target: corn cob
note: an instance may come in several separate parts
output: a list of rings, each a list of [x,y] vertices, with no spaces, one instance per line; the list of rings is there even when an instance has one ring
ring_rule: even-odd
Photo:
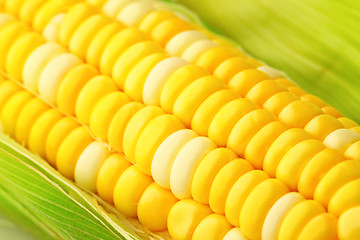
[[[112,23],[111,19],[100,14],[88,5],[83,3],[70,7],[62,21],[54,5],[57,1],[50,1],[41,7],[32,22],[35,30],[58,29],[58,33],[50,31],[43,31],[44,37],[69,47],[70,53],[55,43],[40,44],[32,54],[18,50],[23,39],[19,29],[12,37],[13,42],[3,60],[6,64],[3,69],[11,79],[21,80],[18,76],[23,76],[24,86],[35,92],[48,103],[58,105],[58,110],[43,108],[43,103],[35,104],[42,115],[27,126],[30,130],[28,137],[23,137],[23,143],[31,150],[47,159],[64,175],[90,191],[96,192],[109,202],[113,201],[119,211],[131,217],[136,217],[151,230],[158,231],[169,229],[170,235],[176,239],[221,239],[230,236],[271,239],[291,239],[297,236],[308,239],[313,229],[321,229],[314,239],[328,239],[337,237],[334,228],[338,224],[335,215],[347,224],[353,210],[346,211],[356,205],[346,185],[357,179],[359,166],[356,155],[346,154],[350,148],[355,148],[359,137],[354,130],[334,131],[344,127],[341,121],[320,112],[315,106],[288,93],[286,97],[295,100],[287,102],[289,106],[274,106],[280,114],[276,114],[263,104],[268,96],[264,89],[277,86],[287,93],[285,86],[272,79],[253,65],[247,71],[242,69],[229,80],[262,84],[258,90],[247,85],[240,90],[247,89],[253,94],[241,94],[238,85],[225,85],[216,69],[236,55],[235,64],[244,56],[239,50],[223,47],[211,47],[192,65],[188,63],[193,56],[179,58],[170,56],[171,52],[167,46],[177,35],[188,30],[194,31],[192,25],[170,13],[175,21],[155,23],[149,37],[137,28]],[[4,132],[15,137],[19,116],[26,116],[24,103],[40,101],[29,93],[16,88],[15,84],[7,83],[18,91],[11,96],[5,97],[1,115]],[[107,25],[112,32],[100,55],[100,62],[95,63],[102,75],[92,66],[84,63],[94,40],[103,41],[95,32]],[[134,2],[124,5],[119,15],[124,23],[142,25],[134,19],[124,20],[130,11],[140,8],[137,12],[145,14],[144,21],[156,11],[144,12],[142,2]],[[312,125],[312,132],[305,126],[320,115],[336,126],[327,128],[325,133]],[[22,74],[9,68],[14,65],[10,52],[24,54],[16,60],[24,65]],[[300,204],[283,212],[272,208],[279,200]],[[82,9],[90,15],[81,20],[77,29],[68,25],[75,16],[81,16],[77,9]],[[333,194],[339,189],[349,195],[348,206],[339,210],[341,198]],[[74,32],[62,34],[69,36],[68,45],[60,37],[65,25]],[[168,98],[171,107],[166,108],[161,98],[166,89]],[[328,163],[329,168],[317,170],[315,161]],[[36,77],[24,80],[32,75],[25,73],[25,69],[37,69]],[[296,108],[309,110],[303,119],[297,115]],[[301,192],[295,200],[288,196],[289,189]],[[78,123],[74,123],[59,112],[76,116]],[[95,141],[109,142],[110,149],[119,153],[111,155],[104,144]],[[289,93],[304,94],[296,87],[291,85]],[[231,63],[226,75],[239,66]],[[111,9],[115,1],[109,1],[104,9]],[[344,136],[354,136],[349,142],[340,140]],[[146,2],[146,9],[154,9],[151,2]],[[192,122],[197,115],[198,123],[196,128]],[[277,219],[277,226],[267,226],[274,222],[272,218]],[[322,104],[311,96],[306,97],[312,101]],[[305,201],[301,194],[314,199]],[[189,55],[194,52],[190,44],[185,52],[190,48]],[[43,56],[44,60],[35,62],[38,56]],[[340,231],[340,239],[347,239],[345,235]],[[351,121],[334,114],[344,122]],[[329,208],[330,213],[326,213],[325,209],[320,203]],[[309,131],[311,135],[301,129],[293,127],[301,127]],[[267,136],[267,141],[261,141],[262,136]],[[178,82],[175,88],[169,82]],[[45,18],[48,25],[42,22],[40,18]],[[319,184],[314,187],[314,177]],[[94,29],[94,22],[101,24]],[[356,159],[344,161],[346,157]],[[136,164],[125,163],[125,159]],[[208,233],[215,226],[214,233]],[[334,159],[329,162],[329,154]],[[330,202],[334,209],[330,212]],[[193,128],[186,131],[185,126]],[[21,26],[20,22],[13,25]]]

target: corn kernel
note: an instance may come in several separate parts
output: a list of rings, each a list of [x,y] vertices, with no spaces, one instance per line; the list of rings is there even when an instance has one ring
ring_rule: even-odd
[[[201,221],[203,219],[211,213],[211,211],[209,207],[205,205],[198,203],[191,199],[185,199],[187,200],[182,200],[176,203],[171,209],[169,213],[168,220],[168,228],[169,232],[174,239],[183,240],[190,240],[196,227]]]
[[[122,213],[130,217],[137,217],[137,207],[142,194],[145,190],[153,181],[150,177],[142,173],[138,170],[136,166],[132,165],[124,171],[118,180],[115,186],[114,193],[114,203],[117,209]]]
[[[225,235],[231,228],[231,226],[224,216],[223,215],[215,214],[210,214],[200,221],[200,222],[195,229],[193,235],[192,239],[195,240],[203,240],[201,239],[213,240],[222,239]]]
[[[196,169],[192,180],[191,187],[191,192],[193,199],[199,202],[207,205],[209,201],[209,197],[211,186],[217,174],[220,170],[226,164],[230,161],[236,158],[236,154],[229,149],[225,148],[215,148],[205,155],[198,165]]]
[[[324,208],[321,204],[316,201],[312,200],[306,200],[297,204],[288,212],[283,221],[280,228],[278,236],[278,240],[285,240],[296,239],[307,224],[309,222],[315,217],[325,212]]]
[[[9,136],[14,137],[15,135],[16,121],[21,111],[25,104],[33,98],[33,95],[26,91],[21,91],[17,92],[13,92],[13,95],[10,97],[8,94],[8,99],[4,104],[1,111],[0,115],[0,119],[2,126],[2,131],[9,135]]]
[[[171,170],[175,159],[178,153],[185,144],[192,139],[198,136],[195,132],[189,129],[182,129],[175,132],[170,135],[160,144],[155,153],[153,159],[151,167],[151,172],[152,176],[157,184],[166,189],[170,189],[170,180]]]
[[[106,146],[102,143],[95,141],[87,146],[83,151],[77,161],[75,168],[74,179],[77,184],[86,189],[92,192],[96,193],[96,181],[99,169],[104,161],[110,154],[110,153]]]
[[[208,131],[208,136],[213,140],[214,140],[217,145],[222,146],[226,146],[229,136],[232,130],[235,125],[243,116],[252,111],[258,108],[258,106],[250,101],[246,99],[238,98],[228,103],[219,110],[211,122]]]
[[[56,158],[58,150],[61,144],[69,134],[79,126],[75,121],[70,118],[66,117],[64,117],[58,121],[57,122],[51,129],[48,134],[48,136],[45,143],[45,148],[46,158],[52,166],[56,167]]]
[[[128,162],[124,155],[119,154],[115,153],[106,158],[100,168],[96,180],[96,189],[100,197],[109,203],[113,203],[113,195],[115,186],[118,180],[124,171],[132,165]]]
[[[167,58],[155,65],[153,69],[150,72],[145,81],[142,96],[144,103],[148,105],[160,105],[160,98],[162,90],[166,82],[172,74],[181,68],[188,64],[182,59],[177,57],[170,57],[172,58]],[[129,61],[129,56],[128,58],[124,61]]]
[[[134,44],[130,47],[119,57],[114,66],[112,74],[113,78],[116,79],[116,83],[122,90],[124,87],[124,83],[129,73],[134,66],[141,60],[150,55],[158,53],[164,53],[163,48],[162,50],[158,44],[151,41],[143,41]],[[145,98],[144,101],[146,104]],[[146,87],[146,81],[145,84]]]
[[[254,170],[246,173],[239,177],[231,187],[229,192],[226,198],[225,205],[225,213],[226,217],[231,224],[235,226],[240,226],[240,215],[242,211],[245,202],[252,190],[259,184],[270,177],[263,171],[258,170]]]
[[[176,131],[184,128],[183,123],[179,119],[172,115],[166,114],[157,117],[150,121],[145,127],[139,136],[139,138],[136,144],[134,155],[135,162],[141,171],[148,175],[151,175],[151,168],[152,160],[156,151],[159,146],[168,136]]]
[[[204,137],[195,137],[186,143],[180,150],[177,154],[172,167],[170,177],[170,183],[171,189],[175,196],[180,199],[191,198],[191,186],[192,180],[194,176],[196,168],[205,155],[212,150],[216,148],[215,143],[208,138]]]
[[[263,127],[269,123],[275,121],[275,116],[271,113],[263,109],[257,109],[248,113],[239,120],[235,125],[231,131],[227,140],[227,146],[236,152],[240,156],[244,156],[245,149],[247,145],[253,136]]]
[[[355,142],[360,140],[360,134],[352,130],[348,129],[345,129],[341,128],[343,129],[338,129],[329,134],[323,141],[325,145],[329,148],[337,149],[340,153],[344,153],[346,150],[348,148]]]
[[[186,49],[193,43],[197,41],[207,39],[205,35],[199,31],[195,30],[190,30],[188,31],[181,32],[172,38],[171,38],[167,44],[166,43],[165,49],[170,55],[175,56],[181,56]]]
[[[93,140],[88,131],[82,126],[76,128],[67,135],[58,148],[56,159],[56,166],[59,172],[69,179],[74,180],[74,174],[76,163],[79,157],[82,152]]]
[[[276,240],[282,223],[284,219],[290,210],[299,203],[306,199],[300,194],[296,192],[289,192],[284,195],[277,200],[271,207],[266,216],[263,226],[261,230],[261,236],[263,240]]]
[[[124,105],[130,101],[129,99],[123,92],[115,91],[104,96],[97,102],[92,111],[90,115],[89,124],[90,129],[94,135],[104,141],[106,141],[109,127],[113,118],[118,110]]]
[[[210,125],[215,116],[222,107],[231,101],[236,99],[238,96],[233,90],[229,89],[224,89],[216,92],[211,95],[203,101],[197,109],[191,121],[191,128],[193,129],[201,135],[206,136]]]
[[[65,17],[59,29],[59,41],[62,45],[67,46],[69,45],[70,40],[72,37],[74,33],[81,23],[82,23],[87,19],[92,16],[96,14],[96,9],[90,6],[89,4],[81,2],[72,6],[67,12]]]
[[[90,43],[96,33],[98,33],[100,29],[111,23],[111,20],[107,17],[102,14],[97,14],[88,18],[79,25],[76,29],[72,35],[69,42],[69,50],[73,53],[77,55],[82,59],[84,60]]]
[[[215,92],[224,89],[225,87],[224,83],[218,79],[212,76],[207,76],[199,79],[190,84],[179,96],[176,101],[173,108],[173,113],[183,121],[187,127],[190,127],[192,119],[196,111],[202,102],[208,97]]]
[[[210,74],[205,70],[196,65],[187,65],[180,68],[176,71],[169,77],[161,91],[160,102],[161,107],[168,113],[173,113],[173,107],[177,99],[181,92],[188,87],[191,83],[200,78]]]
[[[45,158],[45,151],[46,140],[49,133],[51,129],[62,117],[62,116],[57,110],[53,109],[48,109],[50,110],[45,111],[36,121],[30,129],[28,142],[29,150],[39,155],[44,158]]]
[[[48,102],[52,104],[56,104],[56,96],[58,88],[61,82],[68,71],[77,66],[81,64],[81,60],[73,54],[67,53],[62,53],[54,58],[46,64],[41,73],[38,82],[38,86],[39,92],[42,98]]]
[[[318,116],[309,121],[304,127],[304,130],[308,132],[314,137],[322,141],[331,133],[338,129],[343,128],[343,125],[334,117],[330,115],[322,114]]]
[[[165,113],[163,111],[161,108],[154,106],[146,106],[141,109],[133,115],[127,125],[124,133],[123,142],[123,148],[124,154],[128,157],[129,161],[134,162],[134,155],[135,151],[136,143],[142,131],[149,122],[153,119]],[[102,123],[99,127],[104,127]]]
[[[80,64],[68,71],[61,82],[57,90],[56,99],[56,103],[60,110],[69,115],[75,115],[75,107],[76,101],[80,93],[84,86],[89,80],[93,78],[99,74],[97,69],[93,66],[89,64]]]
[[[344,213],[339,217],[337,229],[338,229],[338,235],[339,239],[346,240],[355,240],[359,239],[360,234],[360,230],[359,229],[358,224],[360,220],[360,207],[355,207],[351,209],[350,209]]]
[[[82,89],[79,94],[76,101],[75,108],[75,113],[78,119],[84,124],[88,124],[90,119],[91,114],[94,108],[101,98],[113,92],[117,91],[117,88],[112,79],[107,76],[103,75],[99,75],[89,80]]]
[[[285,154],[294,146],[298,143],[307,139],[311,139],[311,135],[301,129],[295,128],[290,128],[290,129],[282,133],[271,145],[265,156],[263,164],[263,168],[271,177],[275,177],[277,167],[280,161]]]
[[[49,106],[44,102],[38,98],[34,98],[29,101],[29,102],[25,104],[23,108],[19,113],[19,114],[18,118],[16,122],[15,133],[15,139],[23,145],[27,147],[28,145],[28,139],[31,127],[33,126],[35,122],[45,111],[49,109]]]
[[[242,159],[238,158],[231,161],[224,166],[220,170],[217,174],[211,186],[209,197],[209,204],[212,210],[216,213],[222,214],[225,213],[225,202],[227,201],[227,197],[233,185],[237,180],[240,177],[247,172],[253,170],[253,167],[246,161]]]
[[[320,152],[311,158],[311,159],[306,165],[302,171],[299,178],[297,188],[299,192],[308,198],[312,198],[315,190],[319,182],[328,171],[337,164],[346,159],[340,153],[333,149],[325,149]]]
[[[247,145],[244,152],[244,156],[254,167],[258,169],[262,169],[264,159],[267,152],[271,145],[275,140],[277,138],[284,132],[290,128],[287,124],[278,121],[274,121],[266,125],[257,132],[251,139]]]
[[[353,180],[360,178],[360,162],[353,160],[346,160],[348,161],[343,161],[339,163],[329,170],[323,177],[319,182],[314,192],[314,199],[319,202],[323,204],[324,206],[328,206],[329,201],[336,192],[340,188],[347,183]]]
[[[269,211],[271,207],[280,197],[289,192],[289,190],[286,185],[277,179],[268,179],[258,184],[252,191],[251,191],[244,204],[241,211],[240,218],[240,225],[244,234],[251,239],[261,239],[261,232],[266,216]]]
[[[169,213],[174,204],[178,201],[173,194],[169,191],[162,188],[155,183],[151,183],[145,190],[141,196],[138,205],[137,210],[139,221],[147,228],[152,231],[162,231],[167,230],[167,222]]]
[[[62,47],[55,43],[45,43],[34,50],[28,57],[25,62],[22,76],[25,87],[31,91],[38,92],[39,82],[41,74],[43,70],[51,60],[60,55],[65,53],[67,51]]]
[[[144,107],[144,105],[138,102],[129,102],[120,108],[115,114],[111,122],[108,130],[108,134],[107,138],[112,149],[113,149],[118,152],[123,152],[123,136],[127,125],[130,120],[135,113],[139,110]]]
[[[313,139],[307,139],[297,144],[289,150],[283,157],[280,161],[276,170],[276,178],[286,183],[292,191],[297,191],[297,184],[300,176],[304,168],[307,164],[312,158],[314,156],[320,152],[325,149],[325,145],[321,142],[317,140]]]
[[[334,215],[327,213],[323,213],[312,219],[304,228],[301,232],[298,238],[300,240],[333,240],[337,239],[337,219]]]

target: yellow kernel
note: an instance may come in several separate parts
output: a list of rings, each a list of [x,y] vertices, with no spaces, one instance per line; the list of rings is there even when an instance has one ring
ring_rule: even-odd
[[[247,145],[253,136],[263,127],[269,123],[275,121],[276,119],[274,115],[266,110],[262,109],[257,109],[248,113],[239,120],[232,129],[227,140],[227,146],[241,156],[244,156],[245,149]]]
[[[263,107],[277,116],[278,116],[283,109],[291,103],[300,99],[300,98],[293,93],[284,91],[286,92],[280,92],[272,96],[264,102]]]
[[[280,121],[283,121],[288,124],[294,127],[297,127],[302,128],[312,119],[317,116],[321,114],[323,114],[323,112],[319,107],[312,103],[307,101],[300,100],[292,102],[288,105],[279,113],[278,117]]]
[[[82,152],[93,140],[91,136],[86,128],[82,126],[80,126],[71,131],[61,143],[58,149],[56,157],[56,166],[59,172],[69,179],[74,180],[75,167],[78,159]]]
[[[58,121],[57,122],[51,129],[48,134],[48,136],[45,143],[45,148],[46,158],[52,166],[56,167],[56,158],[59,147],[64,140],[75,128],[79,127],[79,126],[73,119],[66,117],[64,117]]]
[[[337,229],[338,229],[338,235],[339,239],[346,240],[358,240],[360,235],[360,230],[358,226],[360,219],[360,208],[359,206],[348,210],[339,217]]]
[[[113,203],[113,195],[115,186],[118,180],[122,174],[127,168],[131,166],[131,163],[126,159],[124,155],[115,153],[106,158],[101,166],[97,175],[96,184],[96,189],[100,197],[109,203]]]
[[[262,239],[267,240],[276,240],[282,223],[284,219],[290,210],[296,205],[306,199],[303,196],[297,192],[291,192],[287,193],[281,197],[273,204],[268,212],[261,230]]]
[[[227,83],[237,74],[244,70],[248,69],[253,68],[253,65],[248,62],[246,58],[242,57],[231,57],[233,58],[229,58],[223,62],[215,69],[213,74],[218,77],[223,81]]]
[[[162,61],[168,57],[167,54],[163,53],[156,53],[151,55],[150,55],[139,61],[130,71],[125,80],[124,86],[124,90],[130,97],[132,99],[136,101],[142,101],[143,99],[143,91],[145,82],[147,77],[151,71],[158,63]],[[116,78],[115,81],[117,82]]]
[[[176,203],[171,209],[169,213],[167,225],[168,225],[168,230],[171,236],[175,239],[184,240],[188,240],[192,239],[192,236],[195,229],[201,221],[203,219],[211,213],[211,211],[209,207],[205,205],[198,203],[191,199],[185,199],[187,200],[182,200]]]
[[[219,110],[225,105],[231,101],[237,98],[238,96],[233,90],[229,89],[222,89],[212,94],[203,101],[198,108],[195,113],[192,119],[191,124],[191,128],[193,129],[201,135],[206,136],[208,132],[209,127],[212,121]]]
[[[170,189],[170,180],[171,170],[175,159],[177,155],[184,145],[192,139],[198,136],[195,132],[189,129],[182,129],[177,131],[176,131],[170,135],[160,144],[155,153],[153,159],[151,167],[151,172],[152,176],[157,184],[166,189]]]
[[[29,55],[24,64],[23,73],[22,77],[25,87],[31,91],[38,92],[39,82],[41,74],[43,70],[51,60],[60,55],[65,53],[67,51],[62,47],[55,43],[45,43],[37,48]]]
[[[215,92],[224,89],[225,87],[224,83],[218,79],[212,76],[207,76],[199,79],[190,84],[179,96],[176,101],[173,108],[173,113],[183,121],[187,127],[190,127],[192,119],[196,111],[202,102],[209,96]]]
[[[82,2],[76,4],[69,8],[63,21],[60,26],[59,31],[59,42],[63,45],[68,46],[71,38],[78,27],[87,19],[92,16],[96,14],[96,9],[86,3]]]
[[[149,185],[153,182],[152,178],[142,173],[136,166],[132,165],[125,170],[121,175],[116,184],[114,190],[114,203],[117,210],[129,217],[137,217],[137,207],[142,194]]]
[[[101,57],[100,64],[100,69],[103,74],[111,75],[113,71],[114,66],[119,56],[127,49],[134,44],[138,42],[146,40],[145,36],[139,29],[135,28],[126,28],[113,36],[107,44],[105,48]]]
[[[89,122],[92,111],[101,98],[110,93],[117,91],[117,88],[113,81],[110,77],[104,75],[100,75],[93,78],[87,82],[80,92],[75,105],[75,113],[78,119],[83,123],[88,124]]]
[[[240,96],[244,97],[253,86],[262,81],[270,78],[268,75],[263,72],[256,69],[246,69],[237,74],[229,80],[228,85],[228,86],[236,91]]]
[[[311,135],[301,129],[295,128],[291,128],[281,134],[271,145],[265,156],[263,164],[263,168],[271,177],[275,177],[276,170],[280,161],[285,154],[294,146],[298,143],[307,139],[311,139]]]
[[[321,204],[316,201],[312,200],[305,200],[295,205],[288,213],[285,217],[281,225],[278,236],[278,240],[292,239],[296,239],[309,221],[315,217],[325,212],[324,208]]]
[[[50,109],[45,112],[39,117],[31,128],[28,141],[29,150],[39,155],[44,158],[45,158],[45,156],[46,140],[51,129],[63,116],[61,113],[54,109]]]
[[[110,124],[107,135],[107,138],[111,148],[118,152],[123,152],[123,139],[124,133],[128,123],[134,114],[142,108],[144,107],[144,105],[138,102],[129,102],[120,108],[115,114]]]
[[[75,167],[74,178],[75,182],[80,186],[92,192],[96,193],[96,182],[99,170],[101,166],[104,161],[110,154],[109,150],[104,144],[100,142],[95,141],[91,143],[84,149],[79,157]]]
[[[330,169],[345,159],[339,152],[333,149],[328,149],[326,148],[311,158],[311,159],[306,165],[302,171],[299,178],[297,188],[299,192],[308,198],[312,198],[315,190],[319,182]]]
[[[41,72],[38,82],[38,86],[39,92],[42,98],[46,101],[52,104],[56,104],[56,99],[57,91],[61,82],[68,71],[82,63],[80,59],[74,55],[70,53],[63,53],[50,60],[46,65]]]
[[[5,65],[7,73],[12,76],[16,80],[22,82],[23,70],[25,62],[32,51],[42,44],[44,40],[39,33],[29,32],[17,38],[10,48],[7,56]]]
[[[141,196],[137,208],[138,218],[141,223],[151,231],[163,231],[167,230],[167,222],[169,213],[174,204],[178,201],[172,193],[171,191],[162,188],[155,183],[151,183],[145,190]]]
[[[123,142],[123,149],[124,153],[131,162],[134,162],[134,156],[136,144],[140,135],[142,131],[149,122],[153,119],[165,113],[163,111],[161,108],[154,106],[145,106],[145,107],[141,109],[132,116],[127,125],[124,133]],[[102,125],[103,127],[102,123],[99,127]]]
[[[330,115],[324,114],[322,114],[317,116],[311,120],[304,126],[304,130],[311,134],[314,137],[322,141],[331,133],[338,129],[343,128],[343,125],[334,117]]]
[[[335,193],[339,189],[347,183],[360,177],[360,162],[353,160],[346,160],[348,161],[343,161],[339,163],[330,169],[323,177],[319,182],[314,192],[314,199],[319,202],[326,206],[327,206],[330,200]]]
[[[240,215],[242,211],[244,203],[253,189],[259,184],[269,178],[269,177],[264,171],[256,170],[251,171],[249,168],[250,171],[245,173],[237,179],[231,187],[226,197],[225,206],[225,213],[226,217],[232,225],[236,226],[240,226]]]
[[[225,204],[229,193],[233,185],[238,179],[240,177],[247,172],[253,170],[253,167],[246,161],[242,159],[238,158],[233,160],[228,163],[223,167],[221,169],[217,174],[211,186],[209,197],[209,203],[210,207],[215,213],[224,214],[225,212]]]
[[[89,46],[86,55],[86,61],[91,64],[95,66],[100,66],[100,60],[105,48],[109,42],[112,37],[123,29],[125,27],[119,22],[113,22],[109,24],[100,29],[99,30],[93,38],[89,44]]]
[[[167,114],[161,115],[153,119],[148,123],[140,134],[138,140],[136,144],[134,155],[135,162],[139,169],[144,173],[151,176],[151,168],[152,160],[157,149],[161,143],[163,141],[171,134],[176,131],[184,128],[183,123],[179,119],[172,115]]]
[[[191,192],[193,199],[199,202],[204,204],[208,204],[209,200],[210,189],[215,177],[222,167],[230,161],[236,158],[236,154],[229,149],[225,148],[217,148],[212,150],[204,156],[199,163],[196,169],[192,180],[191,187]]]
[[[170,76],[179,69],[187,65],[188,65],[183,59],[176,57],[171,57],[165,59],[154,66],[154,67],[150,72],[145,81],[143,91],[142,98],[145,104],[152,105],[160,105],[160,96],[163,88]]]
[[[258,169],[262,169],[263,161],[268,150],[270,146],[275,140],[278,137],[284,132],[290,128],[287,124],[277,121],[273,121],[266,125],[257,132],[251,139],[247,145],[244,152],[244,156],[254,167]]]
[[[212,150],[216,148],[215,143],[208,138],[204,137],[195,137],[186,143],[180,150],[177,154],[172,167],[170,177],[170,183],[171,189],[175,196],[180,199],[191,198],[191,186],[195,171],[199,163],[206,154]]]
[[[178,97],[191,83],[200,78],[209,75],[207,71],[200,67],[196,65],[191,64],[182,67],[177,70],[169,77],[161,91],[160,100],[160,104],[163,109],[168,113],[173,113],[173,107]]]
[[[26,103],[30,101],[34,96],[28,92],[26,91],[20,91],[18,92],[13,92],[11,97],[7,94],[8,95],[8,99],[4,104],[1,110],[0,117],[0,121],[2,125],[2,131],[12,137],[15,137],[16,122],[21,111]]]
[[[84,86],[89,80],[93,78],[99,74],[98,70],[93,66],[89,64],[80,64],[73,68],[68,71],[61,82],[58,88],[56,96],[56,103],[60,110],[69,115],[75,115],[75,107],[76,101],[80,93]]]
[[[277,179],[268,179],[258,184],[252,191],[251,191],[244,204],[241,211],[240,218],[240,225],[244,234],[251,239],[261,239],[261,232],[266,217],[273,204],[281,197],[285,194],[289,192],[288,187],[281,181]]]
[[[72,35],[69,41],[69,50],[80,57],[80,58],[84,60],[89,47],[91,41],[99,30],[112,22],[109,18],[102,14],[97,14],[92,16],[91,16],[81,23],[76,29]]]
[[[325,145],[318,140],[312,139],[307,139],[297,144],[289,150],[283,157],[280,161],[276,170],[276,178],[282,181],[287,184],[292,191],[297,191],[297,187],[298,181],[303,169],[312,158],[314,156],[320,152],[325,149]]]
[[[197,225],[197,226],[194,231],[192,239],[195,240],[204,240],[202,239],[213,240],[222,239],[225,235],[231,228],[230,224],[225,217],[225,216],[217,214],[211,214],[207,216]]]
[[[252,111],[258,108],[258,106],[252,102],[246,99],[238,98],[228,103],[219,110],[211,122],[208,131],[208,136],[213,140],[214,140],[217,145],[222,146],[226,146],[229,136],[232,130],[235,125],[243,116]]]
[[[129,73],[134,66],[141,60],[150,55],[157,53],[162,53],[164,52],[157,43],[150,41],[142,41],[137,43],[136,43],[130,47],[119,57],[114,66],[112,74],[113,77],[120,89],[124,89],[124,83]]]

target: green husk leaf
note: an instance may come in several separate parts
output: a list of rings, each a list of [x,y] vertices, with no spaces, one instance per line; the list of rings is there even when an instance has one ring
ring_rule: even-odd
[[[106,203],[96,196],[81,189],[72,182],[62,176],[46,162],[39,157],[33,154],[2,133],[0,133],[0,212],[24,228],[33,235],[37,239],[69,239],[166,239],[166,234],[155,235],[143,229],[138,221],[121,215],[110,205]]]
[[[273,1],[265,0],[254,0],[250,1],[242,0],[235,1],[231,0],[215,0],[211,1],[201,0],[196,1],[188,0],[178,0],[192,9],[213,28],[235,40],[251,55],[284,72],[304,89],[320,97],[338,109],[344,114],[360,123],[360,36],[358,32],[358,25],[360,18],[360,6],[356,0],[337,1],[321,0],[317,1],[303,0],[288,1],[284,0]]]

